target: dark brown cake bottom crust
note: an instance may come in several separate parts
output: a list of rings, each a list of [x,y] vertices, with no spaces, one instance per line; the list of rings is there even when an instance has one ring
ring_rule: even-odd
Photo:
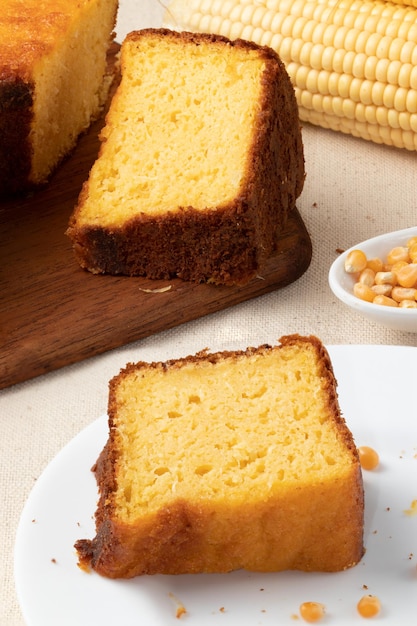
[[[223,210],[198,211],[192,208],[182,209],[164,215],[163,219],[141,216],[132,220],[119,229],[108,229],[90,226],[75,229],[70,225],[68,233],[74,242],[74,251],[78,261],[82,267],[94,273],[135,276],[146,276],[152,279],[167,279],[176,277],[193,282],[211,282],[221,284],[245,284],[259,272],[268,258],[276,248],[285,220],[285,216],[276,216],[275,230],[270,227],[268,241],[264,237],[262,244],[258,240],[257,230],[246,206],[242,203],[233,209]]]

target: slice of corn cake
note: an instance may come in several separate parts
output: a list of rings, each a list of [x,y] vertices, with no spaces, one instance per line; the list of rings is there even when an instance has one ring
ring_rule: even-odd
[[[81,566],[111,578],[126,578],[144,574],[173,574],[207,572],[227,572],[240,568],[264,572],[290,570],[335,572],[356,565],[363,553],[364,494],[358,452],[338,405],[335,380],[328,353],[317,338],[294,335],[282,338],[280,346],[262,346],[234,352],[205,353],[166,362],[130,364],[110,382],[109,407],[109,439],[95,467],[100,494],[96,515],[97,537],[80,540],[76,543]]]
[[[274,51],[243,41],[232,42],[219,36],[149,29],[129,34],[122,46],[121,62],[122,80],[111,106],[102,135],[101,152],[82,191],[67,231],[80,265],[94,273],[145,275],[152,279],[177,277],[197,282],[208,281],[221,284],[243,284],[258,273],[276,246],[288,215],[293,210],[304,183],[303,148],[294,91],[286,70]]]

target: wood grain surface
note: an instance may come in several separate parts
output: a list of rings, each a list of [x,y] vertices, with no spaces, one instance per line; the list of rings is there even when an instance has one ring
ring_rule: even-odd
[[[93,275],[80,269],[73,256],[70,242],[64,233],[79,192],[97,155],[99,145],[98,134],[103,122],[99,120],[80,140],[74,152],[60,167],[46,187],[25,197],[0,202],[0,388],[6,387],[225,308],[285,286],[299,278],[309,266],[311,259],[311,241],[301,217],[296,209],[288,222],[276,253],[268,262],[262,274],[243,287],[226,287],[188,283],[180,280],[156,281],[140,278]]]

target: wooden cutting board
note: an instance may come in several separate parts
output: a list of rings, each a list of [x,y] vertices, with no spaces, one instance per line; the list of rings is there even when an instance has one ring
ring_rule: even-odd
[[[269,261],[262,274],[243,287],[225,287],[188,283],[180,280],[156,281],[140,278],[93,275],[80,269],[73,256],[70,242],[64,233],[79,192],[97,155],[99,145],[98,134],[102,124],[99,120],[80,140],[74,152],[62,165],[46,187],[27,197],[0,202],[0,389],[178,325],[283,287],[299,278],[309,266],[312,252],[310,238],[299,213],[295,210],[286,227],[276,254]]]

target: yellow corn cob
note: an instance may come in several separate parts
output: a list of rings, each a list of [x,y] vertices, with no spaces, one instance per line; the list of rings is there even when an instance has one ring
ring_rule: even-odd
[[[379,143],[417,151],[417,0],[171,0],[165,14],[164,25],[171,28],[220,34],[232,39],[241,38],[274,48],[285,64],[295,89],[301,120]]]

